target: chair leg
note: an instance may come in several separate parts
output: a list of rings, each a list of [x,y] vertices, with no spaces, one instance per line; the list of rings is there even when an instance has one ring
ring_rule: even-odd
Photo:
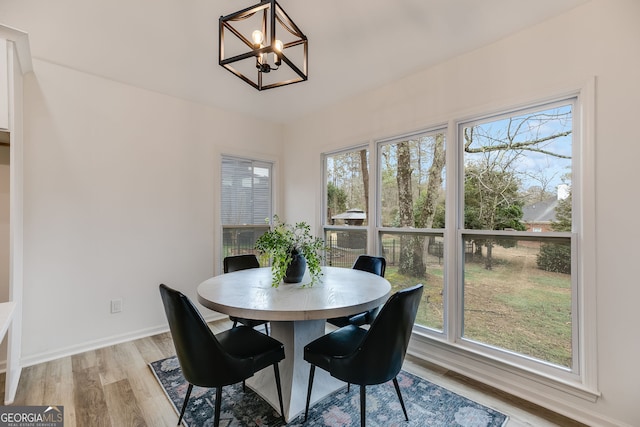
[[[393,382],[399,399],[401,404],[402,409],[404,413],[406,421],[410,421],[409,420],[405,406],[401,392],[397,379],[397,377],[394,377]]]
[[[191,392],[192,392],[193,386],[190,382],[189,384],[180,414],[177,425],[180,425],[186,409]]]
[[[268,323],[266,323],[264,324],[266,335],[270,336],[268,335],[270,335],[269,330]]]
[[[361,423],[361,427],[366,427],[366,386],[364,385],[360,385],[360,405]]]
[[[281,387],[281,383],[279,370],[278,363],[274,363],[274,370],[275,376],[278,395],[280,407],[280,409],[283,421],[285,421],[282,393]]]
[[[214,412],[214,427],[219,427],[220,417],[221,408],[222,392],[222,386],[218,386],[220,387],[216,387],[216,398]]]
[[[233,328],[235,328],[237,325],[238,321],[236,320],[234,320],[232,327]]]
[[[308,390],[306,403],[305,412],[304,422],[306,422],[307,421],[311,395],[314,376],[315,370],[315,365],[311,364],[310,367],[310,373],[309,377]]]

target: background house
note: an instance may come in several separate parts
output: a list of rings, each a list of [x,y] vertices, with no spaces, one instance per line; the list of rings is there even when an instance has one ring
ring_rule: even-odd
[[[523,207],[523,215],[522,222],[525,224],[527,231],[540,232],[544,232],[551,231],[551,223],[555,218],[555,209],[557,205],[557,198],[553,197],[527,205]]]
[[[556,195],[540,200],[526,204],[522,209],[523,213],[522,221],[525,225],[527,231],[538,232],[545,232],[552,231],[551,227],[552,222],[556,221],[556,210],[558,206],[558,201],[569,197],[569,189],[567,185],[560,185]]]
[[[592,401],[544,387],[531,380],[504,375],[499,369],[468,365],[476,378],[593,425],[640,426],[640,375],[636,368],[640,347],[633,326],[640,323],[640,293],[634,268],[640,231],[629,225],[628,217],[639,209],[635,186],[640,145],[633,128],[640,103],[640,3],[636,0],[592,0],[471,50],[460,51],[433,64],[412,69],[381,84],[372,84],[323,104],[304,94],[305,84],[324,84],[323,92],[334,92],[331,82],[322,79],[321,67],[342,68],[358,50],[336,51],[329,65],[310,59],[311,81],[260,94],[217,66],[213,54],[201,59],[201,74],[183,78],[178,65],[187,61],[188,46],[214,36],[217,16],[202,16],[211,26],[212,33],[194,34],[178,3],[167,10],[146,2],[109,2],[100,6],[85,2],[0,1],[0,23],[29,32],[35,71],[25,77],[23,363],[27,365],[166,330],[166,324],[156,287],[162,282],[175,286],[195,298],[196,285],[219,271],[220,220],[219,216],[220,156],[224,153],[275,161],[277,178],[275,210],[290,221],[305,219],[318,229],[321,222],[320,153],[419,129],[492,106],[511,106],[595,81],[597,109],[590,113],[594,126],[595,187],[585,189],[596,201],[594,241],[585,243],[596,255],[597,297],[584,303],[597,314],[597,361],[599,398]],[[178,97],[169,87],[162,91],[163,76],[175,73],[175,81],[222,79],[226,88],[217,93],[204,83],[188,97]],[[180,29],[178,37],[163,39],[159,45],[147,46],[137,39],[143,20],[146,26]],[[158,63],[139,65],[140,56],[162,57],[162,43],[185,47]],[[356,13],[358,25],[374,25],[375,1]],[[396,59],[392,50],[375,57],[375,67],[392,69]],[[115,315],[109,313],[109,300],[122,297],[123,311]],[[411,20],[411,0],[397,5],[403,19]],[[286,115],[299,102],[313,106],[302,115]],[[357,31],[357,26],[337,32],[334,46]],[[447,352],[434,345],[429,356],[444,361]],[[109,25],[100,38],[95,36],[101,19]],[[101,64],[105,74],[89,71],[92,64]],[[255,112],[241,112],[242,104],[250,104]],[[430,24],[452,26],[434,17]],[[228,2],[228,11],[237,10],[237,3]],[[436,50],[440,42],[420,47]],[[218,107],[206,102],[219,97]],[[135,75],[135,85],[124,77]]]

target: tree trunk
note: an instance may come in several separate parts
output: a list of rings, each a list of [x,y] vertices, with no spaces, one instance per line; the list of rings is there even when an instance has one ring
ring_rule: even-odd
[[[398,146],[397,184],[398,184],[399,217],[400,227],[413,227],[414,225],[413,205],[411,185],[411,177],[412,173],[410,161],[410,150],[407,142],[400,142]]]
[[[487,255],[485,259],[485,269],[488,270],[492,270],[492,255],[493,241],[489,240],[485,243],[485,245],[487,249]]]
[[[422,207],[422,224],[415,224],[419,227],[426,228],[432,228],[434,216],[436,211],[436,206],[442,185],[442,172],[445,165],[445,157],[444,134],[436,134],[433,150],[433,160],[428,172],[427,192],[424,203]]]
[[[367,150],[364,149],[360,151],[360,157],[361,169],[363,181],[364,200],[365,206],[362,208],[367,215],[367,224],[369,223],[368,219],[369,205],[369,175],[367,157]]]
[[[399,210],[399,224],[401,228],[405,228],[414,227],[413,201],[411,183],[411,179],[412,175],[410,149],[408,142],[402,142],[398,144],[397,171],[397,175]],[[401,235],[400,243],[399,273],[407,275],[415,275],[416,255],[416,249],[421,250],[415,247],[419,245],[414,236],[408,235]]]

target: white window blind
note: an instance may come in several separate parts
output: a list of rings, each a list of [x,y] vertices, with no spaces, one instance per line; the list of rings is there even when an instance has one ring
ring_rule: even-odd
[[[272,185],[271,181],[272,169],[272,163],[224,156],[222,160],[222,194],[221,207],[222,205],[221,219],[223,225],[265,225],[265,219],[271,218],[271,201]]]

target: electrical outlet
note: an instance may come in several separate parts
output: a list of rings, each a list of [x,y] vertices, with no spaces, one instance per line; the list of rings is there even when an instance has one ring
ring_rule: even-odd
[[[120,313],[122,310],[122,299],[115,299],[111,300],[111,312],[112,314],[116,313]]]

